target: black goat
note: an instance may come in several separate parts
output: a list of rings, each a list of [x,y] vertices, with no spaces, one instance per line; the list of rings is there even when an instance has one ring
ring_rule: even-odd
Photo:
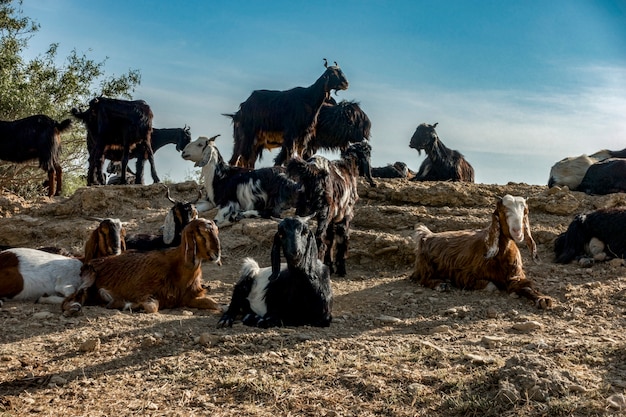
[[[342,154],[340,160],[330,161],[320,156],[315,156],[306,161],[297,156],[291,159],[287,166],[287,172],[289,176],[300,181],[304,188],[300,194],[296,208],[296,215],[303,216],[316,213],[317,227],[315,235],[319,253],[319,259],[323,259],[325,264],[329,266],[331,273],[336,269],[338,276],[346,276],[345,260],[348,249],[350,223],[354,215],[354,208],[358,200],[357,179],[359,172],[370,172],[370,158],[371,148],[367,140],[350,145]],[[372,179],[371,185],[376,186]],[[335,249],[337,254],[332,256]]]
[[[411,178],[416,174],[410,170],[404,162],[397,161],[393,164],[390,164],[384,167],[372,167],[371,170],[372,177],[377,178]]]
[[[71,114],[84,122],[87,130],[87,147],[89,154],[89,163],[87,179],[87,185],[101,185],[106,182],[102,170],[106,152],[121,152],[122,171],[121,171],[122,183],[127,183],[126,176],[128,161],[133,152],[137,152],[136,177],[135,183],[141,184],[143,179],[143,166],[145,158],[149,160],[151,167],[151,175],[155,183],[160,182],[155,167],[151,139],[153,112],[144,100],[131,101],[99,97],[91,100],[87,111],[81,112],[74,108]]]
[[[169,188],[167,188],[166,198],[174,205],[168,212],[165,218],[163,228],[163,234],[140,234],[129,236],[126,240],[126,248],[146,251],[178,246],[181,242],[181,235],[184,227],[192,221],[198,218],[198,213],[194,205],[196,202],[182,202],[172,199],[170,195]]]
[[[458,151],[447,148],[440,140],[435,130],[438,123],[431,125],[422,122],[417,128],[410,141],[409,146],[417,150],[419,155],[423,149],[426,153],[427,157],[422,163],[417,173],[412,179],[416,181],[451,181],[474,182],[474,169]]]
[[[577,215],[566,231],[557,237],[554,248],[556,257],[555,262],[564,264],[588,255],[587,249],[592,241],[597,249],[592,251],[591,255],[598,255],[601,251],[606,255],[602,258],[626,258],[626,213],[626,207],[599,209],[590,213]]]
[[[216,136],[211,138],[201,137],[189,144],[183,151],[181,155],[183,159],[195,161],[197,166],[201,166],[207,200],[205,203],[198,203],[197,207],[202,212],[217,206],[219,209],[214,220],[219,227],[246,217],[280,217],[283,210],[295,202],[297,193],[301,190],[301,186],[290,179],[284,173],[284,167],[268,167],[255,170],[231,166],[225,163],[218,149],[214,144]]]
[[[359,142],[365,139],[369,140],[371,127],[371,123],[367,115],[363,112],[358,103],[344,100],[337,104],[333,99],[326,101],[320,109],[315,132],[311,138],[302,156],[305,160],[317,153],[319,149],[344,151],[351,143]]]
[[[59,123],[46,115],[36,115],[13,121],[0,121],[0,159],[6,161],[20,163],[35,159],[39,159],[39,167],[48,173],[47,185],[48,189],[48,196],[60,195],[62,188],[62,168],[60,163],[61,140],[59,135],[71,126],[71,119],[66,119]]]
[[[275,165],[281,165],[297,151],[299,155],[305,150],[314,132],[320,108],[332,90],[344,90],[348,88],[348,82],[340,68],[336,65],[329,67],[325,61],[325,71],[315,83],[308,87],[296,87],[286,91],[266,90],[255,90],[245,102],[241,103],[239,110],[234,114],[224,114],[232,118],[233,126],[234,146],[229,165],[254,168],[257,158],[261,158],[263,150],[283,147],[275,159]]]
[[[613,193],[626,192],[626,159],[618,158],[610,158],[593,164],[588,168],[580,184],[575,190],[584,192],[588,194],[603,195]]]
[[[260,268],[256,261],[250,258],[244,260],[239,280],[235,286],[229,307],[218,322],[218,327],[231,326],[238,315],[243,315],[243,324],[251,326],[256,326],[264,328],[280,326],[298,326],[305,325],[328,327],[332,320],[332,306],[333,298],[329,269],[317,257],[317,248],[314,237],[307,224],[309,218],[284,218],[279,224],[271,252],[271,267]],[[285,256],[286,264],[281,264],[281,250]]]

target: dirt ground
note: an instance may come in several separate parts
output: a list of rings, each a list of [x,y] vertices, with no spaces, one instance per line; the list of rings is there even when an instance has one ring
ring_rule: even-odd
[[[588,266],[553,264],[553,240],[578,213],[602,207],[626,205],[626,194],[591,197],[578,192],[512,183],[505,185],[442,183],[414,183],[403,180],[380,180],[377,189],[360,182],[360,199],[352,229],[347,278],[333,278],[334,320],[329,328],[282,328],[265,330],[245,327],[238,321],[232,328],[216,329],[219,316],[193,309],[164,310],[156,314],[122,312],[87,306],[80,317],[63,318],[59,306],[7,301],[0,312],[0,416],[40,415],[45,416],[413,416],[602,416],[626,414],[626,270],[620,260]],[[487,225],[497,197],[508,193],[528,197],[532,230],[542,262],[533,264],[525,247],[521,247],[526,272],[538,288],[555,299],[553,310],[537,310],[529,301],[501,293],[429,290],[408,280],[413,261],[412,228],[422,222],[434,231],[481,228]],[[165,198],[162,185],[93,187],[80,189],[72,196],[26,201],[10,194],[0,194],[0,245],[33,247],[58,246],[80,253],[88,233],[98,224],[88,216],[116,217],[127,223],[128,233],[157,232],[171,203]],[[251,219],[220,229],[224,265],[204,264],[204,277],[214,299],[227,306],[243,257],[252,256],[263,266],[269,265],[269,252],[276,224],[273,220]],[[172,197],[179,200],[194,200],[196,183],[170,184]],[[202,215],[212,219],[212,211]]]

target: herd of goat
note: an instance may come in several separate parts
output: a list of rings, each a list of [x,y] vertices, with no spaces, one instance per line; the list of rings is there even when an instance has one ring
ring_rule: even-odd
[[[329,326],[332,320],[331,275],[345,276],[351,222],[358,199],[357,180],[360,175],[374,188],[376,178],[406,178],[416,181],[451,181],[474,182],[474,169],[458,151],[447,148],[435,132],[436,124],[419,124],[408,145],[427,156],[416,173],[401,161],[381,168],[371,168],[370,120],[356,102],[335,102],[330,92],[348,89],[349,82],[337,64],[329,66],[325,60],[325,71],[312,85],[283,91],[255,90],[234,114],[224,114],[232,120],[234,144],[230,162],[226,162],[215,145],[218,135],[191,140],[190,128],[158,129],[152,127],[153,114],[146,102],[97,97],[90,101],[87,110],[72,109],[72,115],[85,124],[88,155],[87,185],[126,184],[133,181],[142,185],[144,160],[150,163],[153,182],[159,183],[153,153],[166,144],[175,144],[182,157],[202,169],[203,188],[195,202],[174,201],[167,190],[166,197],[173,205],[165,217],[162,233],[126,236],[124,226],[118,219],[99,219],[80,256],[70,255],[57,248],[5,248],[0,254],[0,298],[60,303],[65,315],[78,314],[84,305],[100,305],[115,309],[155,312],[163,308],[187,307],[221,311],[220,305],[206,294],[201,268],[204,260],[221,264],[219,228],[247,217],[281,218],[284,211],[295,207],[295,216],[279,220],[271,252],[271,267],[262,267],[253,259],[245,259],[228,307],[217,326],[230,326],[240,316],[244,324],[262,327],[289,325]],[[551,308],[553,300],[536,289],[524,273],[518,244],[525,242],[534,261],[538,256],[531,232],[526,199],[506,194],[496,202],[490,223],[483,229],[432,233],[424,224],[415,227],[415,266],[410,278],[429,288],[444,290],[451,285],[465,289],[498,288],[530,299],[539,309]],[[38,159],[40,168],[47,172],[48,196],[61,193],[60,134],[71,126],[70,118],[59,123],[42,114],[11,122],[0,122],[0,159],[16,163]],[[626,256],[626,243],[614,224],[626,224],[626,209],[614,208],[579,215],[555,241],[556,262],[565,263],[590,257],[596,260]],[[552,167],[548,184],[596,194],[626,191],[626,151],[605,151],[559,161]],[[280,148],[272,167],[254,169],[264,151]],[[330,160],[317,154],[320,149],[340,151],[340,159]],[[213,221],[199,218],[197,212],[218,209]],[[137,159],[134,173],[128,166],[129,159]],[[106,159],[109,163],[107,180],[103,167]],[[315,231],[308,225],[314,219]]]

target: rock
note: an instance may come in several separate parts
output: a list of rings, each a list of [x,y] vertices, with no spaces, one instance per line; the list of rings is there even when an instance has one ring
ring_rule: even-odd
[[[52,318],[57,316],[57,315],[49,311],[43,311],[35,313],[34,313],[32,317],[36,319],[41,319],[43,320]]]
[[[536,321],[527,321],[525,322],[517,323],[512,326],[513,329],[524,332],[530,332],[534,330],[540,329],[544,326],[542,324]]]
[[[496,336],[483,336],[481,340],[481,343],[489,348],[493,348],[497,347],[501,345],[504,338]]]
[[[440,325],[430,329],[430,334],[447,333],[451,333],[451,330],[450,326],[446,325]]]
[[[89,339],[83,342],[79,347],[79,351],[84,352],[91,352],[98,351],[100,348],[101,344],[101,340],[98,338],[92,338],[94,339]]]
[[[55,375],[50,378],[49,385],[54,386],[62,386],[67,384],[67,380],[57,375]]]
[[[480,355],[471,353],[468,353],[464,355],[464,359],[468,360],[474,364],[479,365],[483,365],[490,364],[495,362],[495,358]]]
[[[378,318],[379,321],[383,323],[398,323],[402,322],[402,320],[398,318],[392,316],[384,315],[380,315]]]
[[[625,410],[626,410],[626,397],[622,394],[615,394],[606,399],[609,406],[610,407],[614,409]]]
[[[219,342],[219,337],[208,333],[202,333],[197,340],[197,343],[203,346],[210,346],[215,345]]]

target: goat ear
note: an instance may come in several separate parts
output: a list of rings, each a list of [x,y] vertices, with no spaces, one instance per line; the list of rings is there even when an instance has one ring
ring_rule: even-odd
[[[85,263],[92,259],[96,256],[98,248],[100,238],[98,229],[95,229],[90,235],[85,245],[84,256]]]
[[[173,210],[169,210],[164,221],[163,232],[163,239],[164,243],[168,245],[172,243],[175,237],[175,219],[174,215]]]
[[[524,238],[526,242],[526,245],[531,253],[531,256],[534,262],[538,263],[540,260],[538,255],[537,250],[536,244],[531,234],[529,220],[525,214],[524,219]]]
[[[185,264],[194,268],[196,264],[196,257],[197,247],[194,230],[190,230],[190,228],[186,228],[183,232],[183,236],[182,243],[185,249],[184,256]]]
[[[279,234],[280,233],[276,233],[274,237],[273,245],[271,251],[271,260],[272,274],[269,279],[273,280],[277,278],[280,272],[281,266],[280,267],[281,247],[281,240]]]
[[[501,232],[500,227],[498,208],[492,215],[492,223],[488,231],[485,243],[487,251],[486,250],[485,259],[490,259],[496,256],[499,250],[499,236]]]

